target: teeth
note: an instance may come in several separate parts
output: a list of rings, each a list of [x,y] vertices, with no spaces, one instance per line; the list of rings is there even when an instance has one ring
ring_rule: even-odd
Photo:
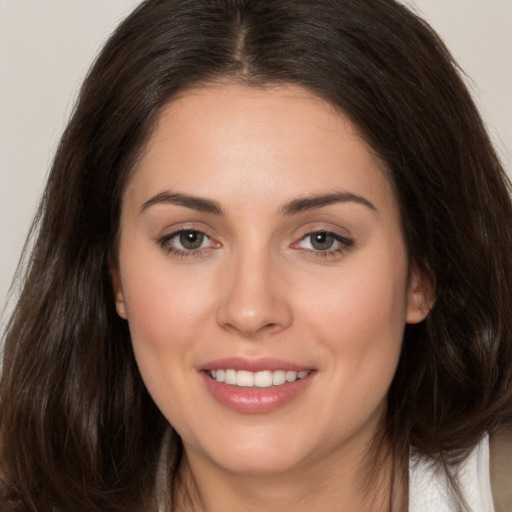
[[[272,386],[273,377],[273,373],[270,371],[259,371],[261,372],[256,372],[254,375],[254,386],[257,387],[266,388]]]
[[[279,371],[274,371],[272,374],[272,384],[276,386],[284,384],[286,381],[286,372],[283,370],[277,370]]]
[[[254,386],[254,375],[252,372],[246,371],[239,371],[237,372],[236,373],[236,385],[243,387],[250,387]]]
[[[297,372],[293,371],[287,371],[286,374],[286,379],[288,382],[292,382],[296,380],[297,378]]]
[[[243,387],[252,387],[267,388],[273,386],[278,386],[298,380],[306,377],[310,374],[309,370],[297,372],[293,371],[278,370],[274,371],[264,370],[266,371],[252,372],[243,370],[225,369],[216,369],[208,372],[211,378],[218,382]]]
[[[229,369],[225,371],[225,378],[224,382],[227,384],[236,385],[237,383],[237,373],[235,370]]]

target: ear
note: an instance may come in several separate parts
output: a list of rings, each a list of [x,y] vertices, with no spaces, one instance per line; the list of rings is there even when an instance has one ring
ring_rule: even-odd
[[[412,267],[410,273],[408,293],[406,323],[418,323],[424,320],[427,316],[432,308],[435,301],[435,288],[431,278],[425,272],[420,270],[416,267]]]
[[[127,312],[126,305],[122,288],[119,274],[119,270],[117,266],[111,263],[110,270],[111,280],[113,289],[116,308],[118,315],[122,318],[126,320],[127,318]]]

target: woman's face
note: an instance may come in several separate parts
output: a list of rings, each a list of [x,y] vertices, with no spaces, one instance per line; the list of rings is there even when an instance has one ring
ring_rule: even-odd
[[[293,86],[258,89],[229,85],[187,91],[164,109],[145,153],[126,190],[122,209],[118,272],[113,271],[118,313],[129,321],[135,355],[146,386],[158,407],[180,435],[190,462],[237,472],[279,472],[328,459],[358,457],[377,429],[385,409],[386,395],[398,362],[405,323],[421,321],[427,313],[421,280],[409,268],[396,199],[381,162],[370,150],[345,117],[303,89]]]

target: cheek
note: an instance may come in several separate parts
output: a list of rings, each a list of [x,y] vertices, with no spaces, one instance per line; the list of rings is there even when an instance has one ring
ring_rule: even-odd
[[[124,279],[124,290],[127,306],[129,323],[134,346],[142,345],[149,350],[165,352],[178,344],[182,345],[193,339],[198,330],[205,325],[207,313],[212,309],[211,299],[212,295],[208,291],[207,279],[202,279],[200,275],[192,276],[185,272],[172,272],[167,269],[152,267],[151,271],[135,274],[133,280],[127,275]]]
[[[328,393],[332,399],[319,406],[318,414],[334,418],[330,435],[335,436],[340,425],[349,430],[356,430],[370,418],[381,414],[389,387],[394,376],[400,355],[406,314],[407,292],[407,281],[404,273],[395,273],[387,265],[363,265],[364,272],[359,272],[354,268],[333,280],[327,289],[317,289],[316,300],[308,300],[308,307],[304,307],[304,317],[309,319],[307,328],[322,351],[325,375],[329,377]],[[388,272],[383,272],[383,266]]]
[[[334,337],[341,341],[350,333],[367,333],[370,339],[379,338],[394,334],[401,333],[405,324],[407,308],[407,287],[406,276],[389,271],[389,266],[387,272],[381,269],[363,265],[360,269],[352,268],[346,272],[340,272],[338,276],[329,276],[324,285],[318,279],[308,284],[309,293],[304,292],[297,295],[304,297],[302,308],[320,330],[326,329],[339,333]],[[365,341],[362,336],[361,342]]]
[[[135,358],[146,386],[157,403],[162,406],[171,402],[168,395],[173,387],[179,386],[187,372],[194,371],[190,348],[199,336],[199,331],[208,328],[207,311],[211,309],[210,298],[212,293],[207,293],[208,282],[199,271],[192,272],[192,266],[170,264],[166,255],[156,252],[142,243],[133,243],[127,234],[120,249],[121,279],[125,304]]]
[[[393,377],[399,359],[407,310],[407,260],[405,250],[396,251],[385,251],[382,256],[358,260],[356,264],[341,269],[337,275],[323,281],[319,279],[311,280],[308,285],[310,293],[298,292],[297,296],[304,297],[301,307],[303,318],[307,319],[307,329],[323,348],[329,369],[334,373],[341,389],[347,389],[348,381],[354,395],[361,397],[372,389],[379,389],[379,395],[384,394]]]
[[[132,280],[127,272],[125,276],[125,293],[127,305],[129,326],[135,358],[144,383],[157,406],[178,431],[185,432],[188,424],[193,420],[188,416],[193,415],[188,398],[189,388],[184,384],[194,378],[194,346],[198,339],[203,339],[210,325],[206,311],[212,309],[202,283],[197,285],[183,273],[174,275],[152,266],[152,271],[141,273],[135,272]]]

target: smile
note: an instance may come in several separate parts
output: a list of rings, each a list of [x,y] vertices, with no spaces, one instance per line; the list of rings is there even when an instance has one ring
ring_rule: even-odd
[[[220,383],[224,383],[232,386],[247,387],[268,388],[274,386],[279,386],[297,381],[306,377],[310,374],[310,370],[298,371],[288,370],[266,370],[254,372],[243,370],[225,369],[207,370],[207,374],[213,379]]]
[[[198,368],[198,374],[202,379],[207,391],[221,405],[239,413],[250,414],[268,413],[277,410],[293,401],[298,400],[317,379],[318,369],[310,367],[311,362],[303,364],[272,357],[251,358],[234,356],[208,361]]]

